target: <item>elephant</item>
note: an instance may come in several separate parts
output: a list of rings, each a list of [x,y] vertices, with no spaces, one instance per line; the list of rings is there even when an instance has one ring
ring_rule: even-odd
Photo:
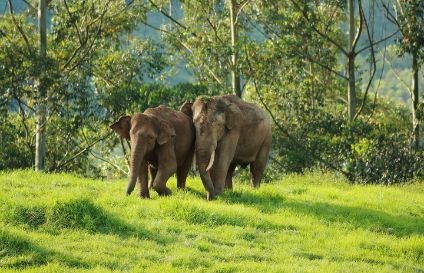
[[[191,118],[183,113],[162,105],[155,108],[148,108],[142,113],[137,113],[132,116],[124,116],[110,126],[118,135],[130,141],[131,147],[130,174],[126,194],[130,195],[134,189],[137,179],[139,184],[139,194],[141,198],[150,198],[149,192],[148,171],[150,169],[151,179],[151,185],[156,192],[161,196],[171,194],[171,190],[166,187],[166,183],[170,176],[176,173],[177,177],[177,188],[185,188],[186,179],[192,163],[194,153],[195,135],[195,130]]]
[[[252,187],[259,187],[262,176],[268,160],[272,139],[271,122],[269,116],[260,108],[254,104],[246,102],[234,95],[211,97],[198,97],[193,103],[187,102],[182,106],[181,111],[192,117],[196,132],[195,149],[198,170],[207,193],[207,200],[213,200],[215,195],[223,193],[224,189],[232,189],[232,176],[237,165],[244,167],[250,165]]]

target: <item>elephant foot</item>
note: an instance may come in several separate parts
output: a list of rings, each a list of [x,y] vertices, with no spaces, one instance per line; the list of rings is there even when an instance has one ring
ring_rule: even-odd
[[[257,189],[260,187],[260,183],[256,183],[252,182],[251,184],[252,188]]]
[[[177,182],[177,189],[185,189],[185,182]]]
[[[215,194],[210,192],[207,192],[207,197],[205,198],[209,201],[211,201],[215,199]]]
[[[217,195],[222,195],[224,193],[224,189],[222,189],[216,190],[215,188],[214,194]]]
[[[168,188],[167,188],[160,190],[156,190],[160,197],[161,196],[168,196],[172,194],[172,191]]]
[[[149,193],[150,192],[140,192],[139,196],[141,197],[139,198],[145,199],[149,199],[150,198]]]
[[[165,189],[162,194],[162,196],[168,196],[172,194],[172,191],[170,189],[166,188]]]

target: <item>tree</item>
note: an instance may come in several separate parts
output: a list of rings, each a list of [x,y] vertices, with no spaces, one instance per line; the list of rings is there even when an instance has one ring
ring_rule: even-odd
[[[356,89],[355,84],[356,86],[355,75],[355,48],[356,44],[355,39],[355,17],[354,0],[347,0],[347,6],[349,33],[348,45],[347,58],[347,64],[348,86],[348,96],[347,94],[348,102],[347,106],[348,110],[348,121],[351,122],[353,121],[355,115],[356,97]],[[358,33],[358,37],[356,42],[361,34],[362,26],[362,18],[361,16],[360,27]],[[360,9],[360,13],[362,12]]]
[[[176,9],[183,13],[182,19],[177,19],[172,17],[168,8],[168,1],[159,1],[149,0],[150,5],[162,14],[168,21],[167,29],[162,29],[154,28],[165,34],[166,39],[188,63],[188,67],[192,69],[202,84],[209,84],[212,88],[217,87],[222,90],[224,89],[231,89],[234,94],[241,97],[243,92],[241,82],[243,77],[242,72],[243,60],[242,43],[247,36],[246,31],[246,27],[240,19],[242,12],[251,1],[247,0],[239,1],[234,0],[204,1],[184,1],[178,2]]]
[[[387,3],[381,1],[383,7],[385,8],[388,20],[392,22],[398,29],[401,34],[401,38],[398,40],[399,48],[398,52],[399,56],[403,56],[408,53],[412,58],[412,81],[411,88],[408,87],[411,100],[412,126],[412,147],[416,150],[420,150],[420,118],[420,104],[419,99],[420,95],[419,88],[419,75],[420,67],[424,59],[424,2],[419,0],[396,0],[393,4],[393,9],[391,9]]]
[[[25,137],[16,136],[16,140],[24,139],[24,143],[33,154],[32,158],[36,161],[36,169],[40,170],[44,168],[51,171],[77,169],[83,172],[88,160],[86,155],[92,151],[92,144],[105,137],[100,135],[114,116],[106,114],[112,106],[106,103],[108,97],[112,96],[109,86],[114,85],[114,90],[123,89],[127,82],[136,82],[132,85],[134,90],[140,90],[141,82],[162,70],[164,65],[161,49],[135,39],[131,41],[129,33],[135,30],[139,21],[144,19],[146,11],[143,5],[119,0],[97,1],[41,1],[37,8],[27,1],[25,8],[15,15],[12,0],[7,1],[9,13],[4,14],[0,23],[0,64],[1,68],[0,79],[1,109],[5,109],[13,121],[20,120],[25,130]],[[119,67],[114,63],[107,64],[109,55],[119,62],[128,62]],[[51,22],[48,34],[46,32],[46,10],[49,11]],[[108,69],[114,70],[108,82]],[[123,108],[119,108],[120,113],[112,113],[116,115],[123,113]],[[106,86],[98,83],[107,80]],[[39,13],[39,24],[35,23]],[[138,65],[126,67],[129,63]],[[47,107],[50,111],[46,119]],[[32,166],[24,163],[22,167]],[[45,150],[50,150],[46,157]],[[37,134],[36,141],[32,138]],[[46,135],[50,141],[45,141]]]
[[[37,120],[36,131],[35,160],[35,170],[40,171],[45,170],[46,144],[46,121],[47,109],[46,100],[47,88],[44,77],[45,75],[43,70],[38,79],[38,83],[37,87],[38,91],[37,104],[36,102],[37,114],[36,112]],[[47,6],[46,0],[39,0],[38,13],[39,44],[39,58],[41,67],[41,71],[45,65],[47,56]]]
[[[419,98],[419,74],[420,66],[424,59],[424,2],[419,0],[398,0],[395,2],[396,8],[396,15],[389,18],[396,23],[402,36],[400,40],[400,48],[399,55],[410,54],[412,58],[412,80],[411,101],[412,123],[412,141],[414,149],[417,150],[420,148],[420,137]]]

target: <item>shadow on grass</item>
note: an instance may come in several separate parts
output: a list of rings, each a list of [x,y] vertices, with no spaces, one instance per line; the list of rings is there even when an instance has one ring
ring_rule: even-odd
[[[250,227],[265,231],[294,230],[294,226],[286,226],[274,223],[258,215],[254,215],[257,217],[253,217],[249,214],[241,213],[237,210],[231,209],[225,209],[221,207],[217,207],[209,206],[205,207],[190,203],[184,202],[184,205],[180,202],[175,202],[163,208],[164,216],[170,217],[177,221],[184,221],[189,224],[198,225],[204,225],[210,227],[226,226],[243,227]]]
[[[133,236],[142,239],[152,240],[159,244],[166,244],[170,240],[141,226],[131,226],[119,218],[106,212],[105,210],[88,199],[76,199],[56,203],[52,206],[48,207],[18,207],[11,209],[7,217],[10,223],[17,224],[23,224],[30,228],[42,228],[49,232],[57,232],[63,229],[67,229],[84,230],[91,233],[113,234],[125,238]]]
[[[206,199],[206,193],[204,190],[203,192],[189,187],[188,187],[184,190],[186,191],[192,195],[198,198],[205,199]]]
[[[406,215],[393,215],[380,211],[366,208],[349,206],[316,202],[286,201],[283,206],[293,211],[311,215],[323,220],[334,223],[336,222],[349,224],[357,228],[364,228],[374,232],[377,232],[396,235],[396,236],[423,235],[424,233],[424,220],[419,217],[414,217]]]
[[[298,201],[286,200],[281,196],[274,194],[266,194],[262,193],[258,194],[253,192],[240,192],[234,191],[232,192],[227,192],[221,197],[225,202],[237,204],[242,204],[253,207],[265,213],[274,213],[281,209],[288,209],[295,212],[314,216],[319,219],[333,223],[346,223],[358,228],[364,228],[374,232],[378,232],[400,236],[407,236],[415,234],[420,235],[424,235],[424,219],[417,217],[406,215],[394,215],[380,211],[366,208],[318,202]]]
[[[274,213],[281,208],[284,207],[284,203],[285,199],[279,195],[269,195],[257,194],[249,192],[228,191],[223,194],[220,198],[221,199],[228,203],[235,204],[243,204],[249,206],[254,207],[262,212],[267,213]]]
[[[37,266],[44,265],[52,261],[57,261],[64,265],[71,267],[86,268],[90,268],[89,264],[83,262],[79,259],[59,252],[50,250],[40,246],[21,236],[16,235],[0,229],[0,268],[19,268],[21,269],[30,266]]]

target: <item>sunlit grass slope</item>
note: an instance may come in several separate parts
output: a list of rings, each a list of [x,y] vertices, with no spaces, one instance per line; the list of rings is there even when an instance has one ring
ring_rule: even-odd
[[[173,192],[172,198],[160,198],[154,193],[151,200],[141,200],[135,195],[128,197],[124,195],[125,181],[111,181],[89,180],[65,174],[40,174],[30,171],[0,173],[0,272],[252,272],[424,272],[424,184],[420,183],[394,187],[349,185],[339,181],[330,175],[316,174],[286,177],[255,190],[239,182],[235,182],[235,190],[212,202],[205,201],[203,188],[199,179],[189,179],[187,191],[175,191],[175,179],[169,182]]]

